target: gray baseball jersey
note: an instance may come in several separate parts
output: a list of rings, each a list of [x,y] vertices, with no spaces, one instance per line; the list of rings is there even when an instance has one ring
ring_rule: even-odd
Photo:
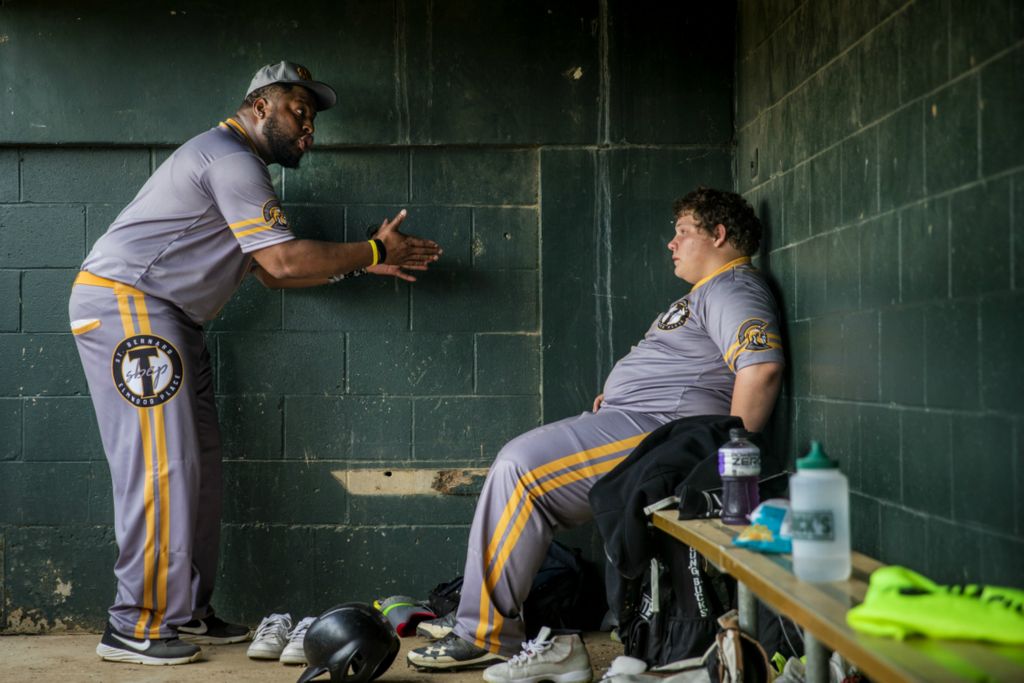
[[[784,362],[775,302],[762,274],[750,265],[750,258],[744,257],[729,263],[694,285],[688,294],[673,303],[666,312],[654,321],[643,339],[614,366],[605,383],[604,405],[620,409],[680,417],[705,414],[729,414],[735,372],[749,365],[768,362]]]
[[[183,144],[162,164],[94,246],[81,268],[100,277],[120,282],[174,304],[199,324],[214,318],[239,285],[251,265],[250,252],[293,239],[265,163],[258,157],[237,121],[229,120]]]
[[[783,361],[775,302],[761,274],[744,258],[731,262],[698,283],[654,322],[642,341],[617,363],[606,382],[604,402],[597,413],[586,413],[535,429],[507,443],[494,462],[479,498],[470,536],[455,634],[476,645],[507,656],[516,653],[525,635],[522,609],[534,576],[542,563],[555,530],[582,524],[592,518],[588,494],[594,483],[621,462],[649,432],[677,417],[705,414],[729,414],[736,371],[751,364]]]

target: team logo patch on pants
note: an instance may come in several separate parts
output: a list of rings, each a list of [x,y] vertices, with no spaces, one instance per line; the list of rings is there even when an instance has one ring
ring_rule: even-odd
[[[121,341],[115,349],[112,360],[112,372],[114,385],[123,398],[136,406],[144,407],[160,405],[174,397],[182,385],[183,377],[183,365],[181,357],[177,350],[170,342],[156,335],[134,335]]]

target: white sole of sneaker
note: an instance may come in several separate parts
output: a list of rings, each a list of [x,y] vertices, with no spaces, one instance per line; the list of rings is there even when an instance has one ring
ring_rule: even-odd
[[[503,676],[489,676],[486,671],[483,675],[483,680],[489,683],[540,683],[544,682],[561,683],[591,683],[593,676],[591,671],[579,670],[581,671],[566,672],[559,674],[539,674],[532,676],[521,678],[510,678]]]
[[[106,661],[150,665],[179,665],[194,662],[200,658],[201,651],[187,657],[171,658],[162,658],[150,657],[137,652],[130,652],[101,644],[96,647],[96,654]]]
[[[298,654],[290,655],[282,654],[280,658],[280,663],[288,665],[306,665],[307,661],[304,654]]]
[[[496,657],[491,657],[484,659],[461,662],[456,661],[446,662],[438,662],[435,660],[428,660],[428,663],[422,663],[407,657],[407,663],[411,666],[420,671],[454,671],[466,669],[474,669],[483,668],[506,661],[505,659]]]
[[[179,632],[179,638],[184,641],[199,645],[223,645],[247,642],[251,637],[251,632],[233,637],[227,637],[217,638],[204,635],[195,635]]]
[[[247,651],[247,657],[251,659],[266,660],[279,660],[281,652],[265,651],[256,650],[258,651],[249,650],[251,651]]]

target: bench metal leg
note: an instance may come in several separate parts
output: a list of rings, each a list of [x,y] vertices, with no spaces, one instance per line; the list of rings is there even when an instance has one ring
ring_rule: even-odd
[[[737,582],[737,595],[739,615],[739,623],[741,631],[757,639],[757,597],[743,583]]]
[[[804,632],[804,643],[806,659],[805,678],[806,683],[829,683],[829,663],[831,656],[831,651],[818,641],[810,633]]]

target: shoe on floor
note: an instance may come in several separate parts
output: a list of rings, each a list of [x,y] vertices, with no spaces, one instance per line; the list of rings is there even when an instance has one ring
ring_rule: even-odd
[[[221,645],[244,642],[249,639],[251,632],[248,626],[228,623],[211,614],[211,615],[202,619],[194,619],[178,628],[179,635],[184,640],[198,644]]]
[[[429,640],[439,640],[447,636],[455,626],[457,617],[456,611],[452,611],[446,615],[430,620],[423,621],[418,624],[416,630],[416,635],[423,637]]]
[[[278,614],[274,613],[262,619],[256,630],[252,642],[247,649],[247,656],[252,659],[278,660],[287,644],[292,626],[292,620],[290,614]]]
[[[193,644],[184,642],[177,637],[140,640],[117,631],[108,623],[95,652],[104,660],[116,662],[124,662],[151,665],[174,665],[185,664],[196,661],[201,655],[201,649]]]
[[[284,664],[289,664],[306,665],[307,661],[303,645],[306,632],[311,624],[315,621],[315,617],[305,617],[299,621],[289,635],[287,644],[281,652],[279,660]]]
[[[407,660],[410,665],[422,670],[450,671],[471,668],[477,668],[504,661],[504,657],[490,652],[471,643],[461,638],[454,633],[449,633],[446,637],[432,644],[411,650],[407,656]]]
[[[589,683],[592,679],[592,669],[588,653],[579,635],[563,635],[551,637],[549,627],[543,627],[534,639],[523,643],[523,650],[506,662],[490,666],[483,673],[483,680],[489,683],[538,683],[542,681],[557,683]]]

